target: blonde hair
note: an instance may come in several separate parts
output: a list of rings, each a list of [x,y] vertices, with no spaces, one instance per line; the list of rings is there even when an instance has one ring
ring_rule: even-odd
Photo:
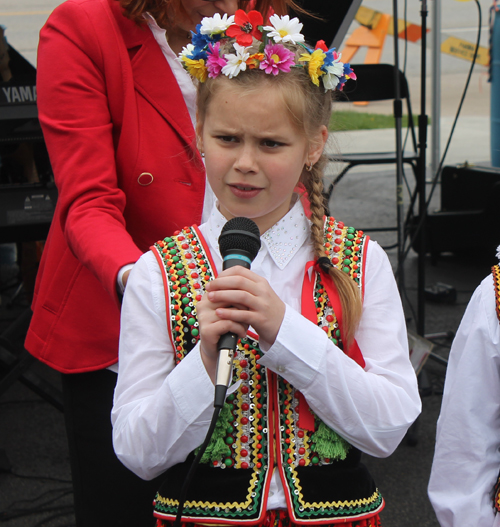
[[[247,69],[231,79],[221,75],[214,79],[210,78],[205,82],[198,85],[198,97],[197,101],[199,127],[203,127],[207,109],[213,97],[226,82],[246,92],[253,91],[262,95],[266,93],[266,88],[278,88],[293,124],[308,138],[317,137],[317,132],[323,125],[328,127],[332,109],[332,95],[336,92],[328,91],[313,84],[306,69],[301,67],[296,68],[292,67],[289,73],[280,73],[275,76],[256,69]],[[318,259],[326,256],[324,245],[324,223],[325,207],[323,189],[323,171],[328,159],[323,153],[310,171],[304,167],[300,180],[307,193],[310,204],[311,237],[315,255]],[[353,279],[335,266],[324,266],[323,270],[329,273],[338,291],[342,309],[342,332],[346,351],[351,344],[362,313],[362,303],[359,289]],[[286,46],[300,54],[300,47]]]

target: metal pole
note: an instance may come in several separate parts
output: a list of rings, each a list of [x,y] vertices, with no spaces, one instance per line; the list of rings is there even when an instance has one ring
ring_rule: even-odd
[[[403,197],[403,171],[402,134],[402,107],[399,68],[398,13],[397,0],[393,0],[393,23],[394,45],[394,58],[395,72],[394,76],[395,90],[394,108],[396,143],[396,192],[397,214],[397,231],[398,253],[398,285],[401,292],[404,287],[404,223],[405,219]]]
[[[425,190],[426,178],[426,158],[427,136],[426,95],[426,39],[427,17],[428,12],[427,7],[427,0],[421,0],[421,16],[422,38],[421,61],[421,109],[419,117],[419,172],[417,184],[419,199],[419,216],[422,223],[422,227],[420,231],[420,243],[418,261],[418,275],[417,294],[418,298],[417,315],[417,332],[420,336],[424,336],[425,332],[425,253],[426,243],[425,239],[426,223],[426,194]]]
[[[431,142],[432,146],[431,159],[431,172],[433,176],[436,175],[441,156],[440,137],[441,94],[441,4],[441,0],[434,0],[432,11],[432,83],[431,92],[432,90],[431,126]]]

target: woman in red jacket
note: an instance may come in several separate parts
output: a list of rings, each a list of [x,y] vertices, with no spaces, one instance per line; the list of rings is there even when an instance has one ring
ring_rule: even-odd
[[[158,483],[141,481],[118,462],[112,449],[110,414],[115,383],[119,327],[119,300],[132,265],[149,246],[166,234],[193,223],[201,223],[205,203],[209,206],[211,191],[206,190],[204,166],[195,145],[195,87],[175,57],[190,40],[190,31],[206,16],[233,14],[238,7],[246,8],[246,0],[68,0],[55,9],[40,34],[37,87],[39,115],[59,194],[56,210],[39,269],[33,303],[33,316],[26,340],[26,348],[40,360],[62,373],[66,420],[75,493],[75,508],[78,527],[109,525],[139,527],[151,525],[151,505]],[[255,7],[266,14],[271,6],[281,15],[291,0],[257,0]]]

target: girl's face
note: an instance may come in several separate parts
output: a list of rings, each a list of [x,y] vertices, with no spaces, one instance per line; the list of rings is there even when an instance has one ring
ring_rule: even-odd
[[[319,129],[316,136],[309,141],[294,125],[277,89],[266,83],[266,89],[260,92],[243,93],[229,81],[221,86],[212,98],[206,111],[204,124],[199,123],[198,129],[199,145],[204,152],[208,180],[219,201],[220,212],[229,220],[234,217],[243,216],[253,219],[263,234],[289,211],[292,196],[301,176],[304,166],[317,161],[321,155],[328,133],[324,125]]]

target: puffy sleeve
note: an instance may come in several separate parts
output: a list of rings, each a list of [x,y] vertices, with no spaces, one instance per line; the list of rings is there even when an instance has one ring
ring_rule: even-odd
[[[499,516],[495,514],[493,506],[493,490],[500,471],[500,325],[495,313],[494,284],[490,275],[477,288],[468,305],[452,345],[446,375],[442,405],[437,425],[436,445],[428,491],[431,502],[442,527],[455,527],[465,525],[469,527],[489,527],[500,524]]]
[[[112,414],[114,449],[121,462],[131,470],[144,479],[152,479],[174,465],[185,460],[188,454],[202,443],[208,430],[213,411],[214,386],[203,365],[197,345],[175,368],[173,348],[169,338],[169,330],[166,317],[166,303],[160,268],[151,250],[140,258],[131,272],[122,305],[118,380],[115,392]]]
[[[288,306],[276,341],[260,360],[265,365],[280,375],[302,392],[309,405],[320,418],[334,430],[356,447],[372,456],[383,457],[390,455],[398,445],[409,427],[420,413],[421,405],[415,373],[410,364],[405,319],[398,291],[390,263],[384,251],[374,242],[370,242],[367,253],[364,303],[362,317],[355,336],[365,361],[364,369],[351,359],[328,338],[324,331]]]

